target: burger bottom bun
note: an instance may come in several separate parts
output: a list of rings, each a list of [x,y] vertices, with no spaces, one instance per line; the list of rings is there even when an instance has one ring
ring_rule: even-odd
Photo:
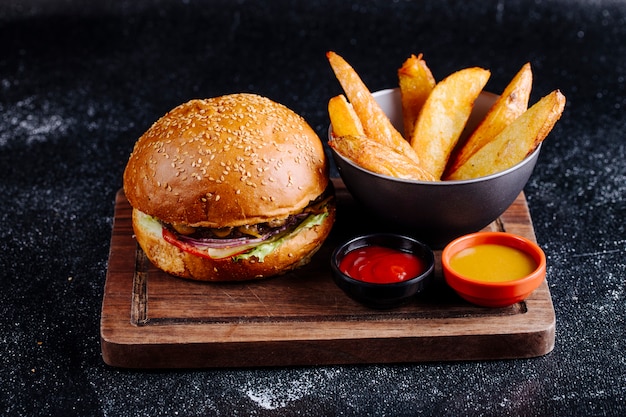
[[[229,258],[221,259],[213,259],[201,257],[182,250],[164,240],[160,231],[153,228],[144,227],[140,220],[141,212],[133,208],[132,220],[134,232],[138,243],[150,261],[158,268],[170,274],[184,278],[201,281],[238,281],[260,279],[284,273],[307,264],[322,245],[329,234],[335,219],[335,207],[329,204],[329,214],[322,223],[313,227],[304,229],[289,238],[271,253],[265,256],[263,262],[259,262],[256,258],[234,261]]]

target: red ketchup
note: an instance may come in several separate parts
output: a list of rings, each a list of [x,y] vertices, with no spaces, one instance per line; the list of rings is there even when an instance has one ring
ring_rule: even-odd
[[[340,271],[353,278],[361,281],[380,284],[401,282],[415,277],[422,273],[425,269],[425,262],[413,254],[390,248],[372,245],[356,249],[347,253],[341,261],[339,267]]]

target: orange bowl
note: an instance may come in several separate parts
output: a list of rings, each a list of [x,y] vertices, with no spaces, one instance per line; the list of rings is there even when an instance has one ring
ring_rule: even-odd
[[[538,287],[545,278],[546,272],[546,260],[544,252],[536,243],[523,237],[508,233],[500,232],[479,232],[460,237],[449,243],[442,252],[442,265],[445,281],[453,289],[465,300],[478,305],[490,307],[505,307],[524,300]],[[464,260],[466,267],[462,268],[458,260],[461,256],[469,256]],[[503,258],[514,255],[508,263]],[[484,252],[482,248],[489,248],[489,252]],[[475,258],[468,257],[481,254]],[[519,270],[514,270],[517,265]]]

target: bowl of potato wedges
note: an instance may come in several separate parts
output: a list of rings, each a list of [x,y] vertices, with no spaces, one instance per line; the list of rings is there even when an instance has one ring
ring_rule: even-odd
[[[559,90],[554,90],[533,104],[529,103],[533,76],[530,63],[524,64],[500,94],[484,91],[491,71],[478,67],[464,68],[436,81],[421,54],[411,56],[398,68],[398,86],[372,93],[351,65],[342,57],[334,52],[328,52],[327,57],[344,93],[331,98],[328,103],[330,123],[328,142],[339,173],[352,196],[375,215],[403,227],[431,245],[441,247],[457,237],[480,230],[496,220],[515,200],[523,190],[535,167],[543,142],[563,113],[566,99]]]

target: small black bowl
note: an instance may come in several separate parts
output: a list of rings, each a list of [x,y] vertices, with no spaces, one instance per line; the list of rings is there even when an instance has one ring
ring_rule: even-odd
[[[434,274],[435,261],[433,252],[426,244],[409,237],[396,234],[371,234],[354,238],[337,247],[331,255],[331,266],[334,281],[346,294],[355,300],[369,307],[379,309],[386,309],[396,307],[401,305],[420,292],[429,284]],[[400,250],[416,256],[424,262],[425,268],[419,275],[404,281],[389,283],[371,283],[352,278],[341,271],[339,265],[346,254],[354,250],[375,245]]]

